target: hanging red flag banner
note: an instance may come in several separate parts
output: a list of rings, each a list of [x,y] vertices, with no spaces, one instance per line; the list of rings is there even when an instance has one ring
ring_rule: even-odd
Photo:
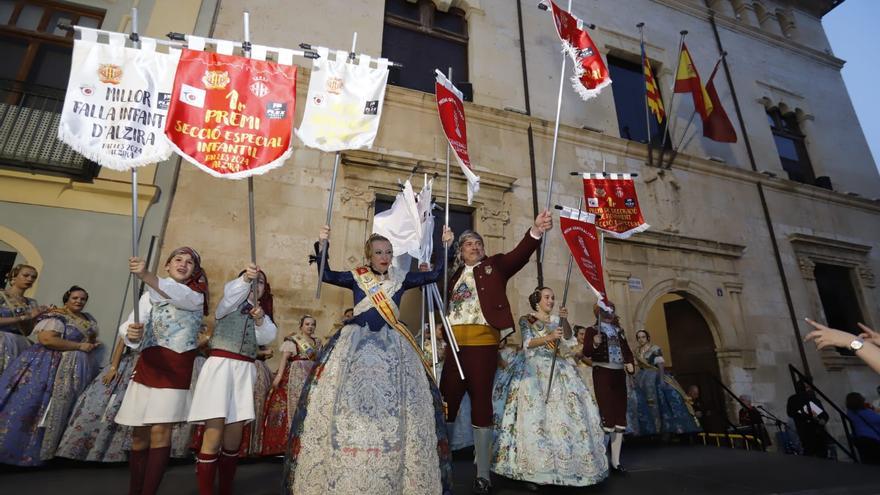
[[[644,231],[650,227],[645,221],[639,206],[636,190],[631,174],[601,173],[594,174],[584,173],[583,178],[586,210],[599,216],[596,227],[617,238],[625,239],[636,233]]]
[[[599,300],[599,305],[607,310],[607,297],[605,288],[599,238],[596,227],[596,215],[585,211],[567,207],[561,207],[560,218],[560,228],[567,245],[575,262],[584,276],[589,286]]]
[[[544,5],[549,4],[559,38],[562,43],[564,52],[570,56],[574,64],[574,73],[571,80],[574,89],[584,100],[588,100],[598,95],[602,89],[611,83],[610,75],[606,65],[602,59],[598,49],[589,35],[584,29],[583,21],[562,9],[550,0],[545,0]]]
[[[468,182],[468,204],[471,204],[474,195],[479,189],[479,178],[474,172],[470,162],[467,146],[467,135],[462,93],[440,71],[436,70],[435,94],[440,118],[445,134],[463,173],[466,177]]]
[[[296,66],[198,50],[183,49],[175,78],[172,99],[165,130],[166,135],[178,153],[203,170],[216,177],[235,179],[262,174],[281,165],[291,154],[291,136],[295,110]]]

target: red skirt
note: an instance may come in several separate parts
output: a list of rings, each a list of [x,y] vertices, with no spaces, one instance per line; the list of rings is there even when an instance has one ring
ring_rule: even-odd
[[[279,386],[272,388],[263,409],[261,455],[268,456],[283,455],[286,450],[291,422],[304,385],[315,363],[315,361],[297,359],[288,361],[285,367]]]

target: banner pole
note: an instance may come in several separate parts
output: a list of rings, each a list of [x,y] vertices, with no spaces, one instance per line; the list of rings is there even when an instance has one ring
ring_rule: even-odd
[[[449,228],[450,214],[450,165],[451,145],[447,139],[446,162],[445,201],[445,226]],[[449,245],[444,243],[444,256],[443,289],[443,303],[445,308],[448,302],[448,279]],[[453,69],[448,66],[448,79],[453,86],[452,79]]]
[[[132,212],[131,222],[132,232],[131,243],[132,241],[132,257],[137,257],[139,249],[138,216],[138,178],[137,167],[131,167],[131,184]],[[138,281],[137,277],[132,274],[131,279],[133,302],[133,322],[136,324],[140,322],[139,306]],[[132,40],[134,48],[140,48],[140,43],[138,31],[138,8],[131,8],[131,30],[130,39]]]
[[[660,150],[660,155],[658,165],[662,167],[665,150],[665,144],[669,135],[669,122],[674,117],[673,106],[676,94],[674,89],[680,63],[681,54],[685,36],[689,33],[686,29],[685,30],[680,31],[680,40],[677,55],[675,61],[675,69],[673,73],[673,80],[672,85],[670,88],[671,93],[669,101],[669,105],[665,107],[667,109],[665,126],[664,127]]]
[[[437,372],[437,366],[439,359],[438,355],[437,342],[435,331],[435,327],[436,323],[434,309],[434,302],[433,295],[429,293],[429,296],[427,301],[428,309],[429,328],[432,353],[432,371],[435,382],[439,379]]]
[[[341,156],[340,151],[335,153],[333,172],[332,173],[330,191],[328,202],[325,224],[329,227],[332,221],[332,213],[336,184]],[[326,251],[328,243],[326,240],[322,240],[319,252],[319,276],[316,291],[315,298],[320,299],[321,295],[323,276],[326,265]],[[354,31],[351,49],[349,53],[349,61],[354,60],[356,55],[357,32]]]
[[[440,307],[441,322],[446,332],[448,342],[451,348],[453,357],[455,361],[461,379],[464,380],[465,378],[459,359],[458,354],[460,350],[458,344],[445,313],[445,308],[442,304],[442,300],[439,294],[439,290],[436,284],[431,284],[430,286],[431,292],[436,302]]]
[[[248,195],[249,232],[250,240],[250,260],[252,264],[256,264],[256,248],[255,215],[255,202],[254,185],[253,176],[247,177]],[[249,19],[249,11],[245,10],[243,13],[243,38],[242,49],[244,57],[251,58],[251,49]],[[257,289],[258,278],[251,281],[251,289],[254,307],[258,304]]]
[[[573,254],[569,252],[568,264],[563,293],[561,308],[566,306],[570,284],[570,280],[573,266]],[[547,392],[545,398],[545,404],[549,401],[550,393],[552,386],[556,362],[558,357],[559,343],[557,342],[551,364],[550,374],[549,375]],[[583,195],[579,199],[577,208],[579,213],[583,203]],[[559,320],[561,326],[564,320],[564,319]]]
[[[554,132],[552,146],[550,168],[548,180],[548,191],[545,206],[545,211],[549,210],[551,205],[553,188],[553,183],[557,150],[563,92],[565,81],[565,74],[567,62],[567,53],[562,53],[562,63],[560,75],[560,82],[557,101],[556,117],[554,125]],[[539,263],[543,270],[543,263],[546,246],[547,236],[543,234],[539,254]],[[570,13],[572,9],[572,0],[568,1],[568,12]]]

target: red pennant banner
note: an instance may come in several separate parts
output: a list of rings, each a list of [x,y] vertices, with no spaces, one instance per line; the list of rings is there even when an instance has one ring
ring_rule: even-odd
[[[650,226],[646,223],[641,212],[634,183],[630,174],[594,174],[584,173],[583,177],[586,211],[597,215],[596,227],[615,237],[624,239],[629,237],[633,234],[647,230]]]
[[[591,213],[567,207],[563,207],[560,213],[560,228],[574,260],[592,290],[600,301],[600,306],[604,306],[607,301],[602,264],[599,238],[595,224],[596,216]]]
[[[572,78],[573,87],[585,101],[598,95],[602,89],[611,83],[610,75],[597,47],[589,35],[583,28],[583,21],[558,6],[551,0],[547,0],[550,6],[557,32],[564,50],[572,59],[574,63],[574,74]]]
[[[445,134],[464,175],[468,181],[468,204],[471,204],[474,195],[479,189],[479,178],[474,172],[468,155],[466,124],[462,94],[440,71],[436,71],[435,95],[440,119]]]
[[[195,50],[183,49],[176,74],[165,133],[177,151],[189,161],[215,177],[238,179],[260,174],[282,165],[292,152],[290,147],[295,107],[296,67],[231,55]]]

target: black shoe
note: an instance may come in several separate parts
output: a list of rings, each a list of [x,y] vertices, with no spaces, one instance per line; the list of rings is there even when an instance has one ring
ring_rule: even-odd
[[[530,482],[524,482],[524,485],[527,490],[531,492],[539,492],[540,488],[537,484]]]
[[[611,472],[615,474],[622,475],[626,475],[628,472],[621,463],[617,466],[611,466]]]
[[[474,494],[489,494],[491,491],[491,485],[490,481],[484,478],[478,477],[474,480],[473,491]]]

